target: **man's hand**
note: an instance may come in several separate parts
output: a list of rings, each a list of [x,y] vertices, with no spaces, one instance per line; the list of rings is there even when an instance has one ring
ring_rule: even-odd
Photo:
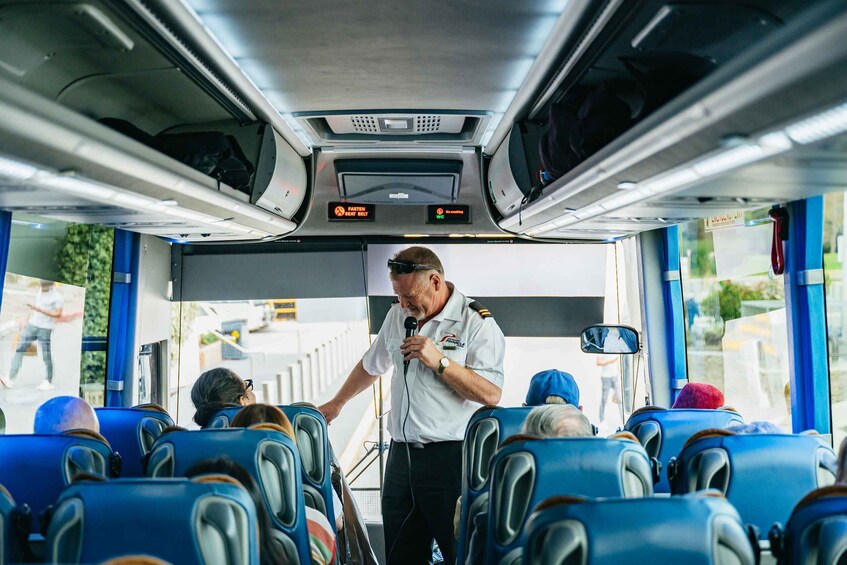
[[[400,349],[404,356],[404,360],[419,359],[422,364],[432,370],[437,370],[440,360],[445,356],[428,337],[417,335],[404,339]]]
[[[341,409],[341,405],[333,400],[330,401],[318,407],[318,409],[324,416],[329,425],[340,413]]]

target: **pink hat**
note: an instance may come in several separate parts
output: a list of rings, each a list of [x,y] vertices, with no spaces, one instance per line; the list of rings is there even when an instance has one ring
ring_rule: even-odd
[[[701,383],[688,383],[681,390],[672,407],[676,408],[716,409],[724,405],[724,395],[720,390],[712,385]]]

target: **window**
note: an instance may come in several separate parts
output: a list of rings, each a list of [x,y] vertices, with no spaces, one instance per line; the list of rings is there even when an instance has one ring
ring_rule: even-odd
[[[339,380],[345,378],[369,346],[366,301],[362,298],[284,299],[273,298],[230,301],[190,302],[175,302],[172,308],[171,375],[176,375],[170,393],[169,406],[176,407],[176,420],[179,425],[195,427],[192,421],[195,409],[190,396],[192,386],[204,371],[217,367],[226,367],[245,379],[252,379],[257,402],[284,404],[303,401],[318,404],[326,400],[337,390]],[[336,443],[336,449],[343,449],[343,444]]]
[[[114,236],[114,229],[98,226],[72,224],[52,219],[15,213],[13,217],[7,269],[5,276],[0,314],[0,373],[12,387],[0,386],[0,407],[7,414],[7,433],[27,433],[32,431],[33,415],[38,406],[51,397],[61,395],[80,395],[95,406],[102,406],[105,398],[106,350]]]
[[[784,286],[782,276],[774,276],[770,270],[772,224],[767,218],[767,209],[712,221],[691,222],[680,226],[681,260],[689,382],[710,383],[723,391],[726,404],[735,407],[747,421],[766,420],[779,425],[787,431],[791,430],[788,383],[789,365]]]
[[[830,193],[825,196],[823,245],[824,257],[827,333],[829,361],[832,428],[834,444],[837,448],[847,435],[847,322],[847,258],[844,254],[845,250],[844,227],[846,214],[844,193]]]

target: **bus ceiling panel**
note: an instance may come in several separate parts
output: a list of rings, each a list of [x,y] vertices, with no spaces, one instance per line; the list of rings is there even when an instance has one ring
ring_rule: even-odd
[[[452,234],[502,234],[491,218],[482,194],[479,153],[474,151],[457,153],[405,153],[402,158],[391,152],[361,153],[339,153],[318,151],[316,155],[316,162],[313,191],[308,214],[295,233],[296,236],[338,236],[385,235],[402,236],[406,234],[416,234],[424,236],[448,236]],[[452,201],[436,200],[435,204],[465,205],[469,207],[470,223],[429,223],[427,204],[374,204],[374,213],[372,221],[337,221],[329,219],[329,204],[347,199],[339,185],[337,163],[359,163],[360,167],[369,169],[375,163],[393,170],[402,165],[404,170],[413,165],[421,167],[421,175],[444,167],[455,172],[460,164],[459,187]],[[390,194],[410,194],[409,190],[400,190],[399,186]],[[353,200],[347,201],[351,204],[358,203]]]
[[[225,226],[236,240],[248,235],[255,239],[289,233],[295,226],[294,222],[250,204],[248,195],[236,191],[187,166],[88,118],[34,94],[24,88],[0,79],[0,177],[18,179],[22,185],[37,189],[47,202],[55,192],[73,195],[95,204],[152,214],[156,221],[168,220],[205,228],[210,234]]]
[[[191,301],[252,299],[258,297],[294,296],[301,298],[366,297],[364,264],[361,251],[337,251],[290,253],[239,253],[237,248],[230,253],[216,254],[180,254],[178,249],[174,249],[174,260],[181,263],[175,272],[180,274],[174,282],[174,300]]]
[[[432,108],[461,110],[471,108],[503,112],[518,88],[566,3],[560,0],[514,2],[510,0],[411,3],[404,0],[390,0],[378,3],[320,0],[282,7],[276,0],[251,0],[249,10],[238,0],[188,0],[188,4],[263,92],[267,93],[280,112],[298,112],[382,108]]]
[[[720,139],[728,135],[749,134],[844,99],[844,92],[840,87],[846,75],[847,47],[840,39],[847,31],[847,13],[841,3],[825,3],[768,36],[768,40],[752,47],[715,71],[691,88],[631,128],[615,140],[546,188],[544,196],[523,210],[521,216],[524,221],[553,207],[560,206],[579,193],[601,186],[601,197],[613,191],[621,181],[637,181],[643,178],[632,174],[633,167],[659,168],[669,161],[680,163],[702,154],[704,135],[714,143],[709,149],[720,147]],[[514,213],[501,222],[501,227],[515,231],[519,216]]]

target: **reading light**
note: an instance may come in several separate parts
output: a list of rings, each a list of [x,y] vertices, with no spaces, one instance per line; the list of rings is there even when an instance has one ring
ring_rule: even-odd
[[[795,142],[803,144],[809,144],[847,131],[847,103],[845,103],[797,122],[785,128],[785,133]]]
[[[31,178],[39,172],[38,168],[29,165],[15,160],[0,157],[0,177],[17,180],[26,180]]]

